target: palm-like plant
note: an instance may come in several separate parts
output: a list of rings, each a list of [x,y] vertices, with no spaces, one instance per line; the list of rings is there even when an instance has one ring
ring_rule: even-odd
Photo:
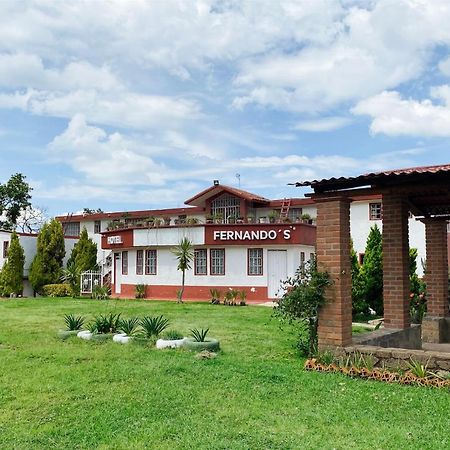
[[[70,331],[81,330],[85,320],[84,317],[80,316],[76,316],[72,314],[67,314],[64,316],[64,320],[68,330]]]
[[[75,262],[69,262],[66,268],[62,270],[61,281],[70,285],[72,291],[72,295],[75,296],[79,294],[79,282],[80,272],[76,266]]]
[[[205,342],[207,333],[208,333],[209,329],[208,327],[205,331],[204,329],[199,330],[195,328],[194,329],[190,329],[191,334],[195,342]]]
[[[119,330],[126,334],[127,336],[131,336],[136,333],[138,327],[140,323],[140,319],[137,317],[131,317],[133,318],[126,319],[122,319],[120,322],[119,326]]]
[[[186,237],[184,237],[177,246],[172,251],[178,261],[177,270],[182,270],[182,284],[181,288],[178,292],[177,301],[178,303],[182,303],[182,299],[184,290],[185,280],[185,274],[186,270],[190,270],[192,261],[194,257],[194,253],[192,244],[190,240]]]
[[[141,319],[140,324],[144,331],[145,336],[149,338],[158,336],[167,328],[169,324],[169,320],[162,315],[155,317],[146,316]]]

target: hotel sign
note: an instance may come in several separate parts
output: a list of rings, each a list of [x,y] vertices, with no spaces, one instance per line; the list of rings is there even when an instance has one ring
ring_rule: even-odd
[[[297,224],[221,224],[205,225],[205,245],[212,245],[216,246],[221,245],[247,246],[252,245],[291,245],[296,244],[311,245],[315,245],[316,233],[315,227],[309,225]]]
[[[112,232],[108,232],[102,233],[102,249],[124,249],[133,247],[134,240],[133,235],[133,229],[128,229],[126,230],[115,230]]]
[[[122,236],[118,235],[120,236],[108,236],[107,239],[107,243],[111,245],[114,244],[121,244],[123,243]]]

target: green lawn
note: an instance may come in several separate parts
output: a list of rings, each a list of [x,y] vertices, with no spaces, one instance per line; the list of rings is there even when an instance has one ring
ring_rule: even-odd
[[[294,351],[295,334],[287,327],[281,332],[269,308],[251,306],[243,308],[194,303],[183,304],[143,301],[105,301],[58,299],[0,300],[0,449],[189,449],[349,449],[356,448],[393,449],[450,449],[450,393],[438,390],[392,385],[347,378],[341,375],[306,372],[302,368],[304,360],[297,357]],[[55,337],[64,313],[91,314],[112,312],[127,316],[165,314],[176,328],[187,333],[190,327],[210,328],[210,336],[219,338],[223,349],[215,360],[197,360],[191,353],[180,350],[160,350],[111,343],[97,344],[76,339],[61,342]]]

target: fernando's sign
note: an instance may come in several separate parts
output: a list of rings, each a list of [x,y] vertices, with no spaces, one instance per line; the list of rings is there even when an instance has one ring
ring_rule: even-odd
[[[289,229],[279,230],[271,229],[269,230],[215,230],[213,233],[213,237],[214,241],[245,241],[276,240],[281,233],[283,239],[288,240],[291,238],[291,230]]]

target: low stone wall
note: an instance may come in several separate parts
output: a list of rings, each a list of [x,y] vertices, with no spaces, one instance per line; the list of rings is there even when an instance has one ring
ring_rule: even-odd
[[[441,370],[450,371],[450,353],[446,353],[433,351],[416,349],[388,348],[378,346],[366,345],[355,345],[341,348],[338,354],[345,356],[358,352],[364,355],[371,355],[374,359],[375,367],[383,367],[396,369],[399,368],[406,369],[411,358],[416,361],[418,361],[425,365],[431,370]]]
[[[421,330],[421,325],[412,325],[409,328],[400,330],[383,328],[375,331],[358,335],[353,337],[353,344],[390,348],[409,349],[422,349]]]

